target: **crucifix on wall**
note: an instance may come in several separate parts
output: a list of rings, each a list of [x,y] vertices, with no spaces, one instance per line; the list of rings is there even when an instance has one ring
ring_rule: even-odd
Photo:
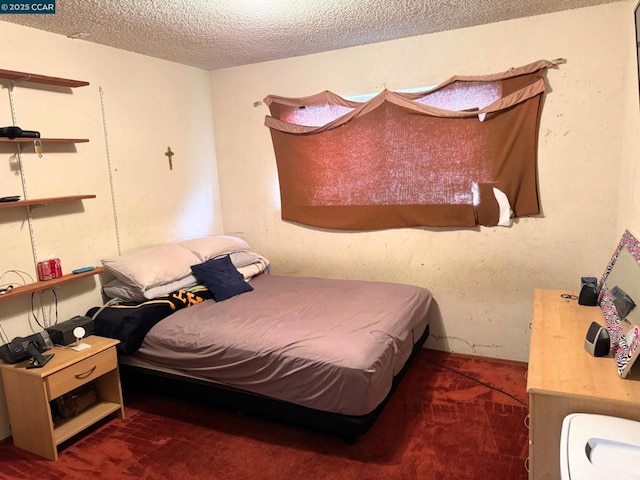
[[[173,165],[172,158],[174,154],[171,149],[169,146],[165,155],[166,157],[167,155],[169,162],[169,167],[171,171],[173,169]]]

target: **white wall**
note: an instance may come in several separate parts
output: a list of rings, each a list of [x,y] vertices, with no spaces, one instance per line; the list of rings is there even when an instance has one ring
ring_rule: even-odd
[[[617,230],[621,233],[628,229],[640,236],[640,105],[639,92],[640,88],[636,50],[631,47],[628,51],[626,66],[628,74],[625,79],[624,87],[627,91],[626,100],[621,114],[624,118],[623,131],[623,150],[620,174],[618,221]],[[625,22],[633,24],[634,8],[637,4],[637,0],[628,0],[625,4]],[[635,41],[635,32],[633,28],[628,34],[627,44],[633,45]]]
[[[91,142],[61,147],[45,144],[42,159],[31,153],[22,154],[29,198],[96,193],[97,199],[33,208],[33,222],[38,260],[60,257],[65,274],[81,266],[100,265],[100,259],[118,254],[100,92],[102,88],[121,250],[222,232],[211,108],[209,72],[7,23],[0,21],[0,68],[88,81],[91,85],[71,90],[21,84],[12,89],[18,125],[25,129],[38,130],[46,137],[89,138]],[[36,276],[25,208],[0,210],[0,273],[10,269],[21,270]],[[59,322],[83,314],[91,307],[103,303],[100,295],[101,277],[92,277],[57,289]],[[30,295],[0,301],[0,326],[8,339],[41,330],[30,318]],[[20,175],[16,168],[16,146],[1,144],[0,149],[0,196],[23,195]],[[8,90],[7,82],[0,90],[0,126],[11,125]],[[35,312],[41,322],[55,323],[53,295],[46,293],[44,312]],[[4,401],[0,400],[0,438],[8,436],[9,426]],[[165,153],[169,145],[174,153],[174,169],[170,171]],[[7,273],[0,283],[17,282],[17,277]],[[0,386],[0,399],[5,397]]]
[[[630,102],[628,55],[634,46],[629,2],[628,1],[289,59],[216,71],[212,73],[213,111],[225,233],[243,235],[255,249],[272,260],[272,273],[406,282],[430,288],[439,304],[444,321],[434,326],[428,346],[458,352],[520,360],[527,360],[533,288],[579,289],[581,275],[600,276],[621,233],[617,224],[618,188],[621,176],[625,106]],[[401,229],[359,233],[324,231],[283,222],[280,218],[276,167],[268,129],[262,125],[267,106],[253,104],[268,95],[305,96],[327,89],[342,95],[435,84],[454,74],[479,74],[497,72],[537,60],[564,57],[568,63],[548,72],[550,91],[545,100],[540,129],[538,169],[542,216],[520,219],[512,228],[442,229]],[[628,135],[637,135],[637,126]]]

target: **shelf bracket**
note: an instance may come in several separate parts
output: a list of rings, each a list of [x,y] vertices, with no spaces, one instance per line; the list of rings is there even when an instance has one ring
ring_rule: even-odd
[[[9,80],[9,85],[11,90],[13,90],[14,86],[19,83],[29,82],[32,78],[32,76],[30,75],[26,75],[24,76],[23,76],[12,79]]]

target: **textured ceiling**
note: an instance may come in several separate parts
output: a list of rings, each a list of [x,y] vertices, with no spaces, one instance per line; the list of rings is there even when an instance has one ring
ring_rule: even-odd
[[[2,15],[2,20],[68,36],[74,35],[82,40],[97,43],[210,70],[309,54],[418,35],[618,1],[614,0],[57,0],[55,15]]]

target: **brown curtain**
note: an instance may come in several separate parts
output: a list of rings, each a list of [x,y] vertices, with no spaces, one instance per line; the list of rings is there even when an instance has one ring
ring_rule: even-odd
[[[538,62],[497,74],[478,76],[456,76],[427,91],[415,93],[401,93],[385,90],[367,102],[353,102],[327,91],[304,98],[265,97],[271,115],[266,117],[265,124],[271,131],[279,177],[283,220],[329,229],[360,230],[423,226],[454,226],[497,225],[502,212],[495,188],[505,195],[511,210],[510,217],[539,214],[536,171],[537,139],[542,95],[546,89],[542,73],[556,64],[546,61]]]

